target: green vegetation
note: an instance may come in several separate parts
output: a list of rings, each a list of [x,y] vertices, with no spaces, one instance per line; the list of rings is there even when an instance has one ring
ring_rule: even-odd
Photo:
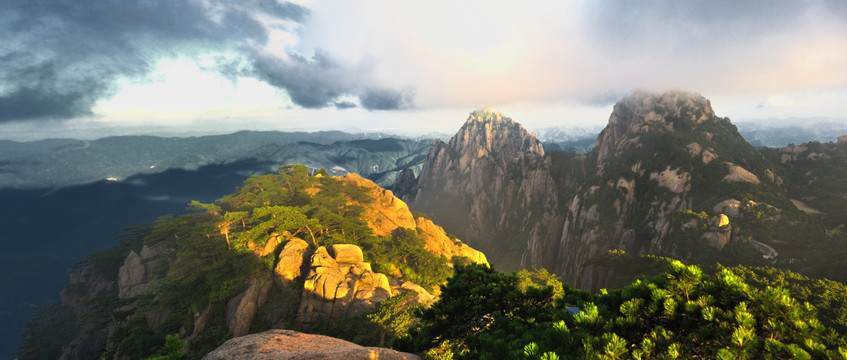
[[[844,322],[833,322],[829,312],[843,303],[833,301],[821,307],[821,320],[815,306],[805,301],[799,301],[791,294],[805,288],[804,283],[786,282],[793,290],[765,285],[783,278],[775,275],[781,272],[761,269],[722,268],[709,275],[696,266],[687,266],[678,261],[669,261],[666,272],[650,279],[641,277],[622,289],[592,295],[564,286],[562,296],[554,295],[553,286],[520,288],[519,275],[500,273],[483,266],[457,267],[455,274],[444,288],[441,300],[420,314],[420,321],[396,345],[398,349],[421,353],[431,359],[580,359],[591,358],[614,359],[666,359],[707,358],[711,359],[810,358],[835,359],[847,357],[843,336],[838,331]],[[842,301],[846,293],[842,285],[821,298]],[[762,275],[754,279],[755,286],[745,282],[744,277],[753,278],[753,274]]]
[[[425,249],[425,241],[415,229],[401,229],[388,236],[376,236],[363,217],[366,208],[375,201],[368,188],[319,173],[311,177],[305,166],[285,166],[276,174],[250,177],[238,191],[211,204],[191,202],[188,215],[160,217],[152,226],[133,228],[119,247],[90,256],[83,265],[90,265],[104,280],[117,281],[118,268],[131,250],[140,251],[142,245],[155,246],[164,256],[153,268],[154,278],[143,295],[120,300],[115,292],[106,293],[88,301],[82,318],[63,306],[45,308],[41,317],[33,321],[21,347],[21,358],[55,357],[78,333],[75,329],[90,333],[108,330],[110,347],[96,350],[100,356],[163,359],[200,358],[232,336],[227,329],[227,302],[254,282],[262,283],[272,281],[276,255],[288,237],[303,237],[313,248],[341,243],[356,244],[364,250],[365,258],[375,269],[431,289],[443,284],[452,273],[447,259],[434,255]],[[333,323],[323,327],[324,331],[374,345],[383,344],[403,334],[411,318],[408,297],[396,297],[387,301],[373,312],[345,322],[348,330]],[[267,306],[258,310],[261,317],[252,322],[252,332],[271,328],[267,321],[282,322],[289,328],[295,327],[294,319],[301,295],[292,288],[272,288]],[[62,337],[49,337],[44,334],[67,330]],[[292,286],[299,288],[303,282],[303,274]],[[81,293],[85,290],[69,287],[68,291]],[[182,353],[183,344],[187,344],[188,353]],[[274,247],[265,248],[272,240]]]
[[[379,303],[377,307],[367,313],[342,319],[329,319],[316,324],[311,328],[314,332],[350,341],[363,346],[377,346],[384,347],[390,345],[399,337],[406,336],[415,319],[414,314],[422,309],[422,305],[413,305],[412,300],[417,294],[413,292],[407,292],[392,297]]]

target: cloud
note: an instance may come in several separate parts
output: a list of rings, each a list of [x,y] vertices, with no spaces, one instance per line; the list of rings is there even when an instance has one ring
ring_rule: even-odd
[[[294,54],[274,36],[281,32],[296,42],[296,32],[310,16],[310,10],[297,4],[272,0],[230,1],[219,0],[193,1],[144,1],[6,0],[0,17],[0,81],[0,122],[71,118],[90,115],[97,102],[108,98],[120,90],[118,84],[123,79],[142,81],[154,72],[157,61],[164,58],[201,56],[216,52],[236,54],[237,61],[223,59],[211,69],[227,77],[250,76],[259,78],[278,88],[286,90],[295,104],[308,108],[335,106],[334,100],[343,95],[367,96],[366,86],[380,87],[366,66],[350,66],[333,60],[328,54],[318,51],[310,58]],[[283,46],[283,53],[272,51],[275,46]]]
[[[617,91],[604,91],[595,94],[583,100],[583,103],[587,105],[592,106],[602,107],[612,105],[621,99],[629,94],[629,92]]]
[[[371,89],[366,91],[360,96],[360,100],[364,108],[371,110],[390,110],[407,109],[412,107],[413,95],[410,91],[383,89]]]
[[[679,55],[681,50],[698,57],[716,49],[744,46],[781,33],[790,33],[807,26],[809,20],[847,21],[847,8],[842,0],[811,1],[777,0],[764,2],[757,0],[721,1],[695,0],[682,2],[670,0],[652,0],[635,2],[617,1],[596,1],[584,2],[581,8],[585,16],[585,23],[594,40],[610,49],[614,48],[624,52],[644,50],[645,46],[651,49]]]

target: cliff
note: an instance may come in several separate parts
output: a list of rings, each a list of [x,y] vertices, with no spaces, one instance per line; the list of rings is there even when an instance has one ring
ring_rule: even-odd
[[[522,266],[553,261],[551,254],[539,250],[555,243],[563,219],[558,215],[557,190],[550,173],[550,164],[539,141],[512,119],[490,109],[481,109],[471,113],[464,125],[446,144],[437,139],[432,146],[416,183],[411,181],[408,173],[399,175],[400,182],[395,187],[414,209],[426,213],[450,232],[487,254],[502,269],[516,269]]]

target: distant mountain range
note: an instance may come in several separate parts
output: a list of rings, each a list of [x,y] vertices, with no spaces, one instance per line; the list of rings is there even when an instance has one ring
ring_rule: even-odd
[[[774,120],[770,123],[766,120],[754,121],[742,121],[734,122],[739,131],[750,144],[756,147],[783,147],[792,144],[798,145],[803,143],[815,141],[824,142],[835,142],[838,135],[847,134],[847,122],[835,122],[830,119],[796,119],[792,120]]]
[[[423,159],[415,157],[425,153],[431,139],[386,138],[379,134],[349,134],[335,131],[311,133],[298,133],[242,131],[233,134],[183,138],[143,136],[120,136],[89,140],[54,139],[31,142],[0,141],[0,188],[57,188],[109,179],[119,181],[134,176],[160,173],[170,169],[194,170],[206,165],[219,165],[249,160],[267,163],[266,167],[253,169],[253,173],[274,172],[281,164],[300,163],[314,168],[324,167],[332,174],[356,173],[371,177],[379,183],[386,184],[393,182],[393,170],[416,166]]]

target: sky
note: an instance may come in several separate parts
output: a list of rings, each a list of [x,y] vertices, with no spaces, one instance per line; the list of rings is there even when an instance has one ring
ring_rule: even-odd
[[[704,1],[648,0],[638,1],[569,0],[551,1],[349,1],[203,0],[165,1],[143,0],[5,0],[0,3],[0,139],[29,140],[52,137],[92,138],[129,133],[166,133],[181,135],[230,132],[242,129],[298,131],[329,130],[418,134],[456,132],[473,109],[492,106],[531,129],[552,126],[593,126],[606,124],[614,102],[636,90],[660,91],[675,89],[697,92],[710,99],[717,115],[738,119],[829,118],[847,122],[847,0]]]

